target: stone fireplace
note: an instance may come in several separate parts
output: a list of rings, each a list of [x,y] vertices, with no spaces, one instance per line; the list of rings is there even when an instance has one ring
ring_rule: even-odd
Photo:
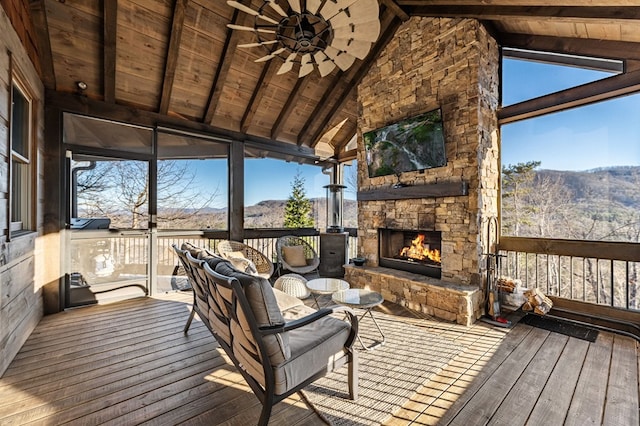
[[[497,44],[480,22],[470,19],[424,18],[413,17],[401,26],[358,87],[359,119],[358,169],[359,255],[367,259],[365,267],[347,266],[346,279],[355,287],[366,287],[382,293],[385,299],[438,317],[470,325],[483,314],[482,290],[485,273],[485,257],[494,242],[488,241],[486,224],[498,214],[498,126],[497,122],[499,50]],[[393,175],[369,178],[362,134],[436,108],[442,109],[447,164],[441,167]],[[391,259],[381,248],[389,243],[380,241],[386,236],[381,230],[423,231],[440,237],[437,243],[429,241],[428,245],[439,245],[441,264],[436,273],[432,268],[397,268],[397,259]]]

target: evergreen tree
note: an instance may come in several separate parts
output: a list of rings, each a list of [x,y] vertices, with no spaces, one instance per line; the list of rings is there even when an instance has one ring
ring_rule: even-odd
[[[285,209],[284,228],[299,228],[314,227],[314,221],[312,215],[312,206],[310,200],[306,198],[304,187],[305,181],[298,170],[292,183],[292,191],[286,203]]]

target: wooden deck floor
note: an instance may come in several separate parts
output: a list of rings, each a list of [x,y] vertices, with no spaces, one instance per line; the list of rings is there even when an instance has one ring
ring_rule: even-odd
[[[172,294],[156,298],[144,298],[71,310],[44,317],[0,380],[0,425],[61,424],[168,425],[172,424],[243,425],[255,424],[260,412],[259,403],[203,325],[196,321],[187,336],[181,331],[189,312],[190,294]],[[519,324],[510,331],[493,328],[481,323],[468,327],[436,321],[386,303],[382,307],[402,320],[445,336],[466,347],[440,374],[424,385],[388,425],[425,425],[437,423],[459,425],[490,424],[520,425],[593,424],[638,425],[639,363],[638,344],[632,339],[602,332],[597,341],[591,343]],[[296,395],[275,406],[270,425],[320,425],[324,422],[303,399]]]

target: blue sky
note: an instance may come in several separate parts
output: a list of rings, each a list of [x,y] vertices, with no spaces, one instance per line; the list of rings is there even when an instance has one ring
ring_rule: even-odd
[[[502,126],[502,164],[506,165],[529,161],[541,161],[541,168],[560,170],[587,170],[599,167],[640,165],[640,95],[636,94]],[[505,60],[503,66],[503,104],[507,105],[607,77],[606,73],[565,66],[551,65],[519,60]]]
[[[584,170],[609,166],[640,165],[640,95],[636,94],[600,103],[506,125],[502,127],[502,165],[531,161],[541,161],[541,168],[561,170]],[[607,77],[607,73],[564,66],[551,65],[519,60],[505,59],[503,66],[503,104],[507,105]],[[328,176],[323,175],[319,167],[269,159],[247,159],[245,166],[245,205],[252,205],[267,199],[287,199],[291,192],[291,184],[296,173],[300,172],[305,181],[306,194],[309,198],[324,197],[327,191],[322,187],[330,182]],[[226,167],[211,167],[210,161],[195,161],[199,176],[205,176],[210,182],[219,181],[227,174]],[[346,192],[344,198],[354,198],[354,194]],[[226,200],[226,187],[224,192],[219,199]]]

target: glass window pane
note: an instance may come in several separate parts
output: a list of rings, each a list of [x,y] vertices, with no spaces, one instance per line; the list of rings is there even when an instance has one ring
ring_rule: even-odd
[[[133,153],[148,154],[153,154],[153,133],[152,129],[143,127],[114,122],[96,118],[77,115],[68,113],[63,113],[63,143],[72,144],[97,148],[119,150]]]
[[[637,118],[637,112],[640,108],[640,94],[629,96],[543,116],[502,126],[502,235],[516,236],[635,242],[640,241],[640,196],[637,189],[640,185],[640,122]]]
[[[503,97],[502,104],[506,106],[588,83],[616,75],[612,72],[607,72],[565,65],[532,61],[505,57],[502,63],[502,85]]]
[[[158,132],[158,154],[160,159],[158,163],[158,229],[205,229],[224,230],[228,229],[228,159],[229,145],[202,138]]]
[[[313,224],[308,226],[318,229],[326,229],[326,210],[325,206],[326,194],[325,186],[330,183],[330,176],[322,172],[322,167],[266,158],[245,158],[245,203],[244,220],[245,228],[284,228],[285,224],[287,201],[293,194],[297,177],[300,183],[299,199],[310,201],[310,210],[308,216]]]
[[[11,114],[12,114],[11,125],[11,145],[14,152],[27,159],[29,158],[29,138],[30,116],[30,103],[19,88],[14,83],[12,90],[13,102]]]
[[[72,163],[72,190],[75,194],[72,201],[72,217],[82,219],[102,219],[93,223],[102,223],[102,220],[107,219],[111,228],[137,229],[147,229],[149,220],[148,211],[149,188],[148,183],[148,163],[143,161],[124,160],[87,156],[74,156]],[[76,227],[85,226],[86,221],[76,221]]]

